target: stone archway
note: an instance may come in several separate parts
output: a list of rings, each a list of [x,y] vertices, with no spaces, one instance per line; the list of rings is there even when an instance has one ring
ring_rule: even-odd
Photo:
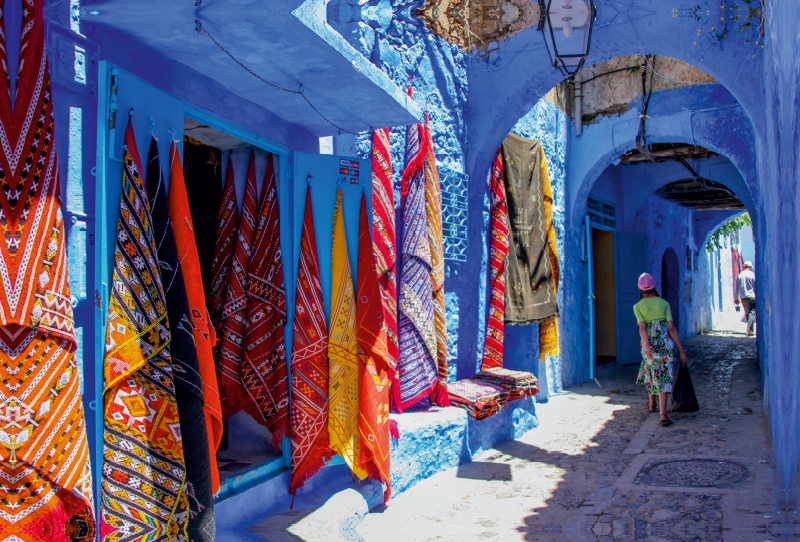
[[[729,107],[699,112],[681,112],[648,119],[648,141],[652,143],[682,143],[707,148],[726,160],[733,171],[725,183],[741,200],[755,221],[755,214],[758,189],[756,170],[755,136],[752,122],[741,107]],[[636,129],[628,130],[627,125],[636,115],[636,111],[630,111],[624,115],[592,125],[580,139],[574,140],[568,166],[570,173],[567,177],[567,200],[565,204],[565,220],[564,253],[581,254],[583,223],[587,199],[594,186],[605,170],[620,156],[635,146]],[[575,338],[562,346],[563,358],[580,364],[588,345],[581,332],[589,325],[584,309],[586,294],[585,282],[580,266],[564,265],[561,290],[563,297],[561,319],[563,334]],[[658,178],[649,180],[645,188],[641,182],[625,194],[626,200],[635,208],[656,190],[687,175],[678,165],[674,165],[674,171],[667,171],[669,164],[662,164],[665,168]],[[588,371],[574,366],[563,368],[565,377],[578,379],[588,377]],[[737,143],[730,140],[723,134],[730,128],[735,129],[740,138]],[[677,281],[678,301],[675,305],[675,313],[679,312],[682,287],[679,277]],[[654,274],[659,273],[660,259],[653,262]]]

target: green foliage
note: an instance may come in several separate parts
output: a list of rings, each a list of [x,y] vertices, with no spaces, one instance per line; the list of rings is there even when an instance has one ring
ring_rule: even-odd
[[[689,17],[704,25],[705,29],[699,27],[696,38],[700,38],[704,30],[708,33],[712,45],[721,46],[723,41],[738,34],[745,43],[754,43],[755,48],[763,48],[764,25],[766,20],[765,13],[765,0],[705,0],[690,8],[673,8],[673,17]],[[695,45],[700,46],[703,42],[696,41]]]
[[[710,239],[706,246],[707,253],[722,249],[722,238],[742,229],[746,226],[752,226],[752,222],[749,213],[743,213],[726,222],[716,230],[712,234]]]

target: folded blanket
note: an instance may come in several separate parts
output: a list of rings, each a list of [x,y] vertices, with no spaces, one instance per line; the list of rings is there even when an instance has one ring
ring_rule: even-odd
[[[508,392],[502,387],[489,382],[471,379],[465,379],[448,385],[451,405],[466,409],[472,416],[479,420],[487,418],[497,413],[508,401]]]
[[[484,369],[474,377],[474,380],[490,383],[495,385],[503,389],[507,392],[509,401],[536,395],[539,392],[538,379],[531,373],[523,371],[516,371],[498,367]]]

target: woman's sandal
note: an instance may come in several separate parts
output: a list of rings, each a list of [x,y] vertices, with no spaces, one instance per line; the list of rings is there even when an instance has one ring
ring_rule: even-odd
[[[667,427],[672,425],[673,423],[670,419],[665,417],[666,419],[661,418],[661,424],[663,427]]]

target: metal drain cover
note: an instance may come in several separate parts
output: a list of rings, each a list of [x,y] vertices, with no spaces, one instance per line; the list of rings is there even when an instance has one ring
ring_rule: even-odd
[[[725,488],[746,478],[749,471],[742,465],[727,461],[700,459],[659,461],[647,465],[640,471],[635,480],[636,484],[673,487],[708,487]]]

